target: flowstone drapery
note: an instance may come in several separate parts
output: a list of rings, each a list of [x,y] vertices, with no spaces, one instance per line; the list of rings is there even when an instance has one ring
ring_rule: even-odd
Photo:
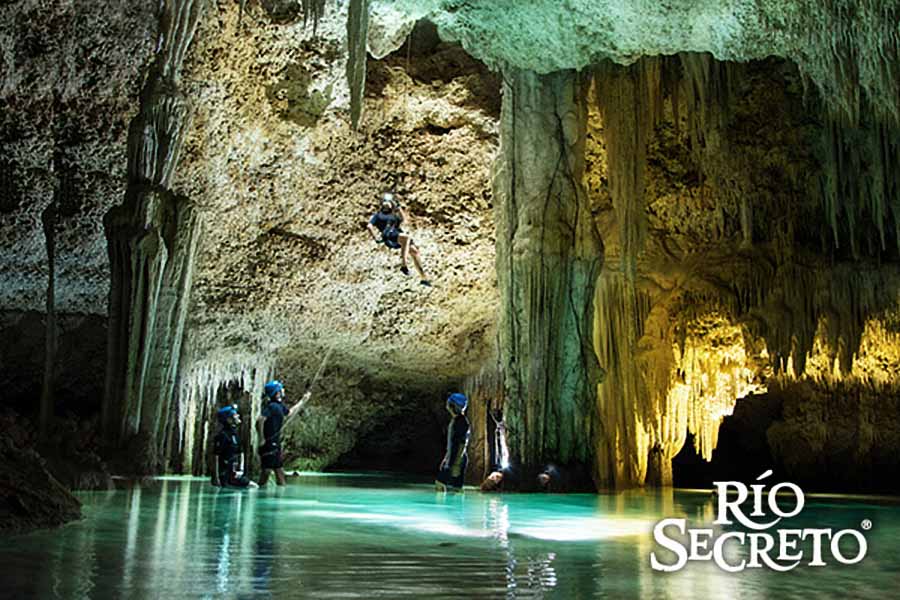
[[[171,410],[175,389],[199,230],[198,218],[189,199],[175,194],[170,186],[184,137],[190,122],[190,104],[180,88],[180,70],[206,4],[201,0],[168,0],[160,5],[160,36],[156,57],[141,97],[141,108],[130,125],[128,149],[128,185],[124,203],[109,210],[104,220],[111,268],[111,283],[109,303],[109,335],[106,386],[102,409],[102,424],[113,443],[133,445],[138,471],[156,472],[164,468],[168,458],[171,429],[175,421]]]
[[[738,398],[765,390],[764,380],[775,375],[791,378],[809,376],[806,362],[817,346],[824,356],[817,359],[840,379],[851,375],[864,328],[897,301],[895,269],[870,259],[892,256],[895,241],[886,232],[895,215],[897,150],[887,134],[891,125],[836,121],[831,102],[809,98],[811,113],[825,118],[824,143],[806,158],[809,169],[796,169],[790,160],[761,169],[744,155],[759,144],[779,150],[780,141],[747,131],[748,100],[739,98],[755,90],[749,66],[716,62],[709,55],[687,53],[665,58],[645,58],[628,68],[605,63],[595,70],[595,93],[605,150],[612,227],[604,227],[605,267],[597,287],[595,327],[597,351],[607,378],[597,394],[603,433],[597,440],[597,481],[600,486],[625,487],[647,483],[672,484],[670,462],[691,433],[696,451],[710,461],[722,419],[731,413]],[[681,193],[675,203],[710,208],[712,235],[697,241],[678,229],[703,213],[672,222],[656,213],[662,203],[645,193],[645,180],[650,179],[649,147],[674,138],[688,151],[689,167],[698,169],[700,197]],[[656,180],[665,179],[678,159],[656,150]],[[815,254],[823,249],[845,261],[823,260]],[[656,231],[648,233],[651,217]],[[850,253],[843,250],[849,238]]]
[[[548,462],[586,466],[592,464],[592,440],[596,427],[595,393],[601,374],[591,340],[593,289],[600,265],[601,251],[583,184],[586,101],[584,81],[573,70],[543,76],[523,71],[507,72],[501,120],[501,148],[495,167],[494,191],[497,228],[497,267],[502,306],[499,343],[507,396],[505,407],[511,456],[527,477]]]

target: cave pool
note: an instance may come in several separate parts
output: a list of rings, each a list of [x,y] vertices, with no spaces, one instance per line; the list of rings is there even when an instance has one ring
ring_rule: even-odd
[[[57,529],[7,537],[0,550],[0,598],[427,598],[431,597],[678,598],[778,598],[799,597],[886,598],[900,588],[900,503],[874,498],[806,497],[806,509],[791,521],[790,527],[858,528],[869,518],[867,557],[856,565],[842,566],[831,560],[826,568],[802,566],[784,574],[760,567],[731,575],[709,562],[692,562],[674,574],[651,570],[649,553],[659,551],[651,530],[662,517],[684,517],[693,528],[715,520],[715,504],[709,493],[655,490],[595,495],[563,495],[483,494],[473,489],[458,495],[439,495],[427,483],[385,474],[303,474],[281,489],[239,491],[214,489],[205,478],[162,477],[138,486],[120,482],[119,490],[81,493],[84,519]],[[744,547],[738,545],[729,556],[738,561]]]

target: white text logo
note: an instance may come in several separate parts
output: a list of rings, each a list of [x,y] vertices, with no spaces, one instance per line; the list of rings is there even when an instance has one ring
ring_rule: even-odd
[[[681,570],[689,561],[714,561],[717,566],[728,572],[740,572],[747,568],[767,567],[777,571],[789,571],[804,563],[812,567],[824,567],[832,557],[839,564],[850,565],[863,561],[867,552],[867,541],[861,532],[854,529],[839,530],[810,528],[800,529],[780,527],[774,531],[769,531],[802,512],[805,502],[804,494],[798,485],[786,482],[778,483],[764,494],[765,484],[746,485],[739,482],[715,482],[717,494],[717,517],[713,525],[730,526],[736,523],[750,531],[729,531],[716,535],[716,530],[687,528],[686,519],[670,518],[660,521],[654,528],[654,539],[658,545],[674,553],[674,560],[661,560],[654,551],[649,557],[653,570],[668,572]],[[778,504],[778,495],[792,497],[787,510]],[[804,540],[811,540],[811,547],[807,554],[799,547]],[[742,506],[752,496],[752,510],[747,514]],[[762,481],[771,475],[773,471],[767,471],[756,479]],[[738,547],[747,548],[746,558],[740,557],[745,553],[735,552]],[[729,490],[737,493],[729,497]],[[671,537],[679,533],[681,539]]]

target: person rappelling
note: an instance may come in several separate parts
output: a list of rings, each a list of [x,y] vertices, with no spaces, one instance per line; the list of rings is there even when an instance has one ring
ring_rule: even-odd
[[[422,265],[419,249],[408,233],[402,230],[402,224],[409,221],[408,216],[397,201],[393,193],[388,192],[383,195],[379,211],[373,214],[367,226],[368,230],[377,244],[383,244],[389,248],[401,250],[401,272],[405,275],[409,275],[408,258],[411,255],[415,267],[420,276],[420,284],[427,286],[431,285]]]
[[[311,396],[311,391],[307,390],[298,402],[289,409],[285,403],[285,387],[279,380],[273,380],[264,385],[264,397],[265,405],[262,410],[261,416],[257,419],[257,430],[262,441],[259,450],[262,471],[258,485],[263,486],[267,484],[270,473],[274,470],[277,485],[282,486],[286,484],[286,478],[283,466],[283,457],[281,447],[281,434],[285,423],[291,419],[301,411]]]

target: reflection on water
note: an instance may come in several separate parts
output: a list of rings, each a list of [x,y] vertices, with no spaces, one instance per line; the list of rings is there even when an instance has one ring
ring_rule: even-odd
[[[0,598],[151,598],[384,597],[422,597],[697,598],[779,598],[794,595],[830,595],[882,598],[900,590],[900,509],[896,505],[814,499],[791,526],[847,528],[868,517],[876,524],[868,534],[869,554],[863,563],[854,567],[802,568],[785,574],[759,569],[736,574],[723,573],[712,564],[694,562],[678,573],[663,574],[650,570],[649,554],[656,549],[650,530],[661,517],[685,517],[692,524],[709,524],[715,518],[712,500],[706,495],[665,492],[636,492],[613,495],[436,495],[429,486],[398,483],[387,477],[310,477],[281,489],[234,491],[211,488],[204,479],[166,478],[144,487],[83,494],[85,519],[62,528],[7,539],[0,548]],[[745,549],[728,546],[729,561],[739,562]]]

